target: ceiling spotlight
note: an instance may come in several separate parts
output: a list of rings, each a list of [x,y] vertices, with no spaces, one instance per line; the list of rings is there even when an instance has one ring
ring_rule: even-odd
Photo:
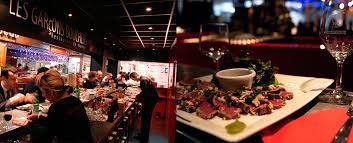
[[[152,50],[154,51],[156,49],[153,48]]]
[[[149,30],[152,30],[154,28],[152,27],[148,27]]]
[[[154,38],[152,37],[149,39],[154,40]]]
[[[69,13],[68,16],[71,17],[73,16],[72,13]]]
[[[108,38],[104,37],[104,41],[105,40]]]
[[[344,9],[345,5],[342,3],[340,3],[339,7],[340,9]]]
[[[115,43],[111,44],[114,46],[115,46]]]
[[[92,29],[91,27],[90,31],[94,31],[93,27]]]
[[[147,7],[145,10],[147,11],[145,12],[149,12],[153,10],[152,9],[151,7]]]

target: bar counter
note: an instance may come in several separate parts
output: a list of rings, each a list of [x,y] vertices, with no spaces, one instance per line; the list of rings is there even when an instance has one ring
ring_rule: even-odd
[[[95,143],[101,143],[106,141],[107,139],[107,138],[113,130],[115,128],[122,122],[123,118],[127,111],[129,111],[137,101],[132,101],[134,102],[129,102],[122,115],[118,115],[114,120],[113,122],[107,122],[93,121],[89,122],[91,123],[91,130],[93,139]]]
[[[126,93],[130,93],[128,96],[128,100],[126,100],[127,104],[124,110],[119,109],[118,113],[115,114],[117,114],[114,119],[110,122],[106,121],[102,121],[90,120],[91,130],[93,141],[96,143],[101,143],[106,142],[108,138],[112,133],[115,130],[122,124],[123,119],[129,116],[131,117],[128,123],[130,123],[138,116],[135,116],[138,111],[139,107],[139,103],[140,102],[135,99],[138,94],[139,93],[134,92],[126,91]],[[24,137],[32,132],[32,125],[26,126],[28,127],[23,127],[16,125],[12,123],[13,120],[19,118],[26,118],[29,112],[17,109],[13,109],[13,110],[7,112],[11,112],[12,116],[12,120],[8,122],[9,126],[9,129],[3,129],[6,125],[6,121],[3,119],[0,119],[0,142],[3,141],[10,140],[8,139],[15,140],[23,140]],[[128,125],[126,130],[124,129],[126,131],[130,131],[133,126],[129,125]],[[2,118],[5,113],[5,112],[0,112],[0,117]],[[83,104],[86,106],[87,102]],[[130,94],[133,93],[135,94]]]

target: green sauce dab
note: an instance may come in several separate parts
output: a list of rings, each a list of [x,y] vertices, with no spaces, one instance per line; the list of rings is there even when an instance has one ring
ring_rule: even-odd
[[[234,122],[229,124],[225,127],[227,131],[227,133],[231,134],[235,134],[240,132],[244,130],[246,126],[246,125],[245,123],[238,120],[237,120]]]

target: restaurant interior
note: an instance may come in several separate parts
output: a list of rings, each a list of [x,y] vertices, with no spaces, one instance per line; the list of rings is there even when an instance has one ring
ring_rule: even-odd
[[[59,0],[0,0],[0,142],[9,143],[52,143],[139,143],[217,143],[230,142],[253,143],[312,143],[331,142],[338,143],[353,142],[351,135],[353,102],[353,59],[351,55],[353,46],[353,0],[99,0]]]
[[[1,95],[5,97],[1,102],[19,101],[15,97],[27,99],[33,94],[35,99],[26,103],[18,103],[18,106],[3,105],[2,115],[12,115],[11,121],[1,119],[0,142],[47,142],[40,139],[44,136],[48,137],[36,122],[22,125],[30,120],[30,115],[38,112],[40,118],[41,114],[50,116],[56,102],[52,102],[44,95],[48,99],[40,103],[39,112],[36,110],[37,100],[42,89],[37,83],[37,79],[42,73],[40,69],[48,69],[42,78],[47,78],[52,71],[57,71],[61,76],[64,86],[69,85],[72,90],[72,95],[79,98],[89,120],[90,140],[84,140],[84,137],[80,137],[82,130],[74,134],[75,126],[64,129],[81,140],[60,140],[60,135],[55,136],[58,142],[98,142],[102,143],[109,142],[139,142],[146,141],[172,142],[175,129],[175,118],[172,114],[175,105],[172,97],[175,63],[169,58],[170,50],[175,44],[176,25],[175,0],[156,1],[152,0],[86,1],[66,0],[62,1],[20,0],[0,0],[0,54],[1,84],[9,82],[12,76],[5,77],[8,73],[11,75],[15,74],[16,89],[18,93],[6,100],[9,89],[1,87],[7,95]],[[144,89],[140,88],[140,79],[134,80],[130,78],[133,72],[140,76],[145,77],[154,89],[149,89],[157,92],[158,100],[154,101],[154,108],[148,110],[148,104],[140,95]],[[35,91],[29,93],[27,85],[34,82],[39,88]],[[151,134],[145,133],[146,119],[151,122]],[[98,82],[91,82],[92,76],[96,77]],[[174,118],[174,122],[170,122],[170,118]],[[151,90],[146,92],[151,94]]]

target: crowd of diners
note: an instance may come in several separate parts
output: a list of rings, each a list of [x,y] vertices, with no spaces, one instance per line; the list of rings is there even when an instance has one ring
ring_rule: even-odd
[[[43,115],[35,113],[29,113],[27,119],[19,123],[22,126],[27,126],[33,123],[37,123],[46,126],[46,131],[40,131],[40,137],[33,137],[34,142],[82,143],[88,143],[93,142],[90,129],[90,125],[84,106],[80,100],[74,96],[70,96],[74,88],[65,83],[66,80],[57,70],[44,67],[38,68],[36,76],[26,84],[23,91],[18,91],[16,80],[18,76],[18,70],[14,67],[1,68],[0,103],[0,111],[4,111],[7,108],[14,108],[17,106],[25,104],[32,103],[36,97],[36,93],[40,102],[50,102],[51,104],[47,114]],[[101,71],[90,71],[87,78],[83,78],[80,73],[76,73],[76,79],[79,86],[83,88],[92,89],[107,86],[111,83],[115,83],[116,86],[120,86],[124,88],[131,85],[139,85],[142,91],[138,100],[143,101],[144,107],[142,108],[141,133],[136,138],[144,142],[148,142],[150,123],[153,109],[158,98],[158,95],[151,79],[146,77],[141,76],[135,72],[129,73],[119,72],[116,79],[113,79],[112,73],[106,73],[104,77]]]
[[[78,85],[83,88],[89,89],[93,89],[99,87],[109,86],[111,82],[112,83],[116,83],[114,84],[118,87],[122,87],[124,88],[128,86],[139,85],[139,81],[136,81],[130,78],[131,73],[121,72],[118,73],[116,78],[114,79],[113,80],[113,75],[110,73],[106,73],[104,77],[101,75],[103,75],[101,71],[90,71],[87,78],[83,78],[81,73],[76,73],[76,77],[78,82]]]

